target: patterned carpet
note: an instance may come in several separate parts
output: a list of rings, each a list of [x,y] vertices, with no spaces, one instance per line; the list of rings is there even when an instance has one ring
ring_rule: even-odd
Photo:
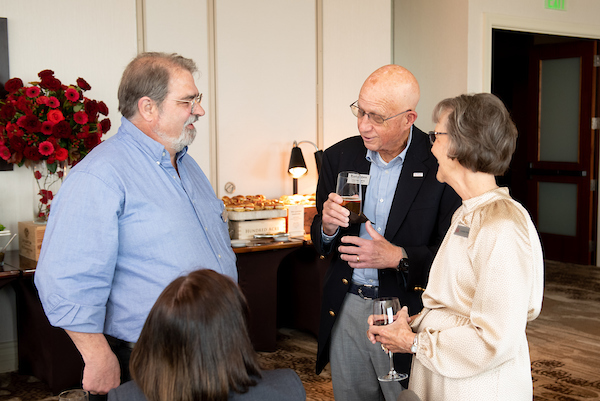
[[[600,268],[546,261],[546,284],[544,301],[541,315],[529,325],[527,331],[530,349],[534,382],[534,397],[536,401],[558,400],[563,401],[588,400],[600,400]]]
[[[600,300],[600,268],[547,261],[546,266],[546,285],[543,309],[540,317],[529,325],[527,331],[530,347],[535,401],[583,401],[600,400]],[[314,373],[316,349],[316,340],[312,335],[290,329],[280,329],[278,337],[278,348],[276,352],[259,354],[263,368],[268,369],[289,367],[297,372],[305,385],[308,401],[333,401],[330,373],[327,368],[320,376]],[[53,397],[45,385],[33,378],[12,373],[0,374],[0,401],[55,401],[58,397]]]

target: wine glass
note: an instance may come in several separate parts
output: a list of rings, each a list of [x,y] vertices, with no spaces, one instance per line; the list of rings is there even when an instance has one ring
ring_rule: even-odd
[[[88,401],[89,399],[89,395],[88,391],[80,389],[72,389],[74,390],[69,390],[61,392],[58,397],[58,401]]]
[[[337,182],[336,193],[342,197],[342,206],[343,206],[350,211],[349,221],[353,224],[358,223],[363,223],[369,220],[361,213],[362,199],[362,186],[360,174],[355,172],[343,171],[338,174]]]
[[[382,298],[373,299],[373,309],[374,325],[379,326],[390,324],[394,321],[394,316],[401,308],[400,303],[397,297],[386,297]],[[388,353],[390,361],[390,369],[388,374],[378,377],[378,380],[383,382],[398,381],[403,380],[409,376],[407,374],[399,373],[395,371],[393,360],[393,353],[388,350]]]

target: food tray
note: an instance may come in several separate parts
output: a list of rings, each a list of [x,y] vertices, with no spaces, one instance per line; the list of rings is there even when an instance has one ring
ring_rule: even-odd
[[[228,216],[229,220],[236,221],[256,220],[273,218],[286,217],[287,215],[287,209],[273,209],[271,210],[249,211],[242,212],[228,211]]]

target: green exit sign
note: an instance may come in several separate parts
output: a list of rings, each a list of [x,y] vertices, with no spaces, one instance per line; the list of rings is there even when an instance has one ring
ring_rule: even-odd
[[[545,6],[547,9],[560,10],[565,11],[566,9],[566,0],[545,0]]]

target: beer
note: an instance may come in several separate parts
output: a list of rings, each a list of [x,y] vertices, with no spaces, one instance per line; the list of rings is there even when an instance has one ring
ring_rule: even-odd
[[[353,224],[358,223],[362,223],[368,220],[362,215],[361,210],[361,199],[355,196],[351,196],[349,197],[342,197],[343,201],[342,202],[342,206],[343,206],[350,211],[349,221]]]

